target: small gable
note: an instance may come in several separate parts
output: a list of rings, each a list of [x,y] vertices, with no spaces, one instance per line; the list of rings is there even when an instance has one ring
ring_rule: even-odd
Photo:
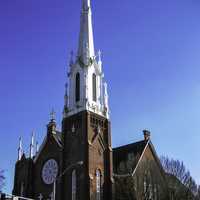
[[[39,149],[39,151],[36,155],[34,159],[35,164],[40,157],[44,157],[48,156],[48,155],[51,151],[54,154],[56,154],[57,151],[58,153],[63,146],[62,143],[62,134],[59,132],[58,132],[55,134],[47,135],[44,139],[42,144],[41,145]]]

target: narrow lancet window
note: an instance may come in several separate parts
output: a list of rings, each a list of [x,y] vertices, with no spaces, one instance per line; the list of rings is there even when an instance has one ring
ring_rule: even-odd
[[[73,170],[72,175],[72,200],[76,200],[76,189],[77,191],[76,183],[77,185],[76,180],[76,172],[77,171]]]
[[[80,75],[78,72],[76,75],[76,79],[75,92],[76,102],[80,101]]]
[[[21,182],[20,189],[20,196],[22,196],[23,198],[24,194],[24,184],[25,183]]]
[[[96,92],[97,94],[96,86],[97,88],[97,83],[96,76],[94,73],[92,79],[93,93],[93,101],[97,102],[96,101],[97,99],[97,95]]]
[[[101,200],[101,175],[100,170],[96,170],[96,200]]]

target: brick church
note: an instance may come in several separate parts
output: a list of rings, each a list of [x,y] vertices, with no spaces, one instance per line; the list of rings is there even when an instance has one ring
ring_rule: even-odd
[[[34,142],[34,136],[32,136],[29,155],[23,154],[22,140],[20,139],[18,154],[18,159],[15,166],[15,175],[14,180],[13,195],[25,197],[40,200],[110,200],[119,195],[117,187],[115,187],[115,176],[118,179],[131,175],[137,183],[135,189],[142,192],[137,194],[137,199],[141,200],[146,199],[141,196],[150,185],[152,189],[148,191],[149,199],[163,199],[157,197],[165,190],[164,173],[150,139],[150,133],[144,130],[144,140],[131,144],[119,147],[113,149],[111,143],[111,124],[109,118],[109,110],[107,86],[102,68],[101,52],[96,53],[94,47],[92,20],[90,0],[82,0],[80,31],[78,47],[76,58],[71,58],[69,65],[69,72],[67,76],[67,80],[63,113],[62,127],[61,131],[57,130],[55,117],[52,112],[51,119],[47,126],[46,136],[40,146]],[[148,176],[142,166],[147,161],[153,163],[157,173],[158,181],[150,184],[145,177]],[[143,169],[145,176],[142,176],[139,172]],[[141,185],[137,184],[141,181]]]

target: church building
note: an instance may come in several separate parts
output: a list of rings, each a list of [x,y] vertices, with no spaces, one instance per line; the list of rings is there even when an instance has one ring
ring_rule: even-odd
[[[71,58],[69,65],[69,72],[67,76],[62,124],[62,129],[59,131],[56,126],[56,122],[53,112],[47,127],[46,135],[41,145],[35,144],[34,134],[31,139],[30,150],[29,156],[24,154],[22,145],[22,141],[20,138],[18,153],[18,159],[15,166],[15,175],[14,180],[13,195],[25,197],[40,200],[109,200],[114,198],[117,193],[115,186],[116,177],[119,179],[129,173],[136,174],[144,157],[147,161],[149,159],[157,166],[159,181],[164,182],[163,171],[150,139],[150,133],[144,132],[145,139],[140,142],[112,149],[111,140],[111,129],[107,87],[104,77],[102,66],[101,53],[95,51],[94,45],[92,19],[91,4],[90,0],[82,0],[80,30],[78,48],[76,58]],[[156,199],[157,193],[161,190],[161,186],[155,185],[155,189],[147,193],[153,197],[150,199]],[[148,184],[142,178],[142,188]]]

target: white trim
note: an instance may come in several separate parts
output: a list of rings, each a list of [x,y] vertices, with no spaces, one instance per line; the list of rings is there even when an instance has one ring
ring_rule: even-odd
[[[155,158],[158,163],[159,167],[160,165],[159,169],[161,170],[161,174],[164,172],[165,175],[165,172],[163,168],[159,158],[156,151],[155,150],[154,146],[151,141],[149,143],[152,153],[153,154]],[[165,176],[164,177],[165,179]]]
[[[10,194],[5,194],[8,196],[17,200],[19,199],[28,200],[34,200],[34,199],[23,197]]]
[[[143,151],[137,164],[132,174],[132,177],[134,175],[140,163],[147,148],[149,144],[150,140],[149,139]]]

